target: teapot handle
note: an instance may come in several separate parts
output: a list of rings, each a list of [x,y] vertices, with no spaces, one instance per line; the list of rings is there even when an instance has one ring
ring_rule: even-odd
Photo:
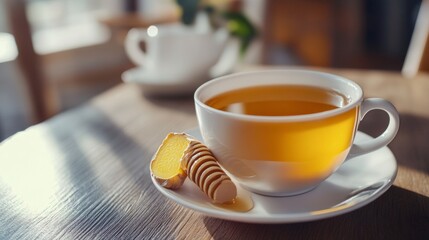
[[[134,28],[129,31],[126,37],[125,42],[125,49],[128,56],[134,64],[138,65],[138,66],[147,64],[147,54],[140,48],[139,43],[142,41],[146,41],[147,38],[146,29],[138,29]]]
[[[234,67],[238,60],[239,56],[239,43],[238,39],[234,38],[229,38],[227,41],[223,51],[220,57],[218,62],[210,69],[210,78],[214,78],[230,73]]]

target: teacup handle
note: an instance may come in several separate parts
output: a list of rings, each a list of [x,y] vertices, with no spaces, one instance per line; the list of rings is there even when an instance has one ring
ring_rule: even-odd
[[[389,123],[385,131],[379,136],[374,139],[365,142],[359,143],[354,143],[350,151],[349,156],[353,157],[356,156],[371,152],[385,146],[393,140],[397,133],[399,128],[399,115],[395,107],[389,102],[383,99],[377,98],[368,98],[363,101],[361,105],[360,110],[359,120],[362,120],[367,113],[372,110],[379,109],[384,111],[388,114],[389,118]]]
[[[146,41],[147,37],[146,30],[138,29],[131,29],[128,33],[125,39],[125,49],[127,54],[133,63],[139,66],[139,65],[143,65],[147,64],[147,57],[145,52],[140,48],[139,43],[142,41]]]

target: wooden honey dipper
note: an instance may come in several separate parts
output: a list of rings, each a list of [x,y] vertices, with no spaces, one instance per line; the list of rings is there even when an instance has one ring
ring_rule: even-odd
[[[198,141],[192,140],[185,152],[184,158],[182,160],[182,168],[187,172],[188,178],[192,181],[211,199],[216,203],[223,203],[232,202],[237,195],[237,189],[235,185],[222,169],[209,149],[205,145]]]

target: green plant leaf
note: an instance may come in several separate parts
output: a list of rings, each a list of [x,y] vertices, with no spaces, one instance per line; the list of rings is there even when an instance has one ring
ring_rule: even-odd
[[[182,23],[188,25],[192,25],[194,22],[197,14],[199,10],[205,11],[209,15],[210,23],[213,28],[226,27],[232,36],[234,36],[238,38],[240,42],[240,52],[242,56],[243,56],[250,44],[254,39],[258,35],[257,30],[247,17],[243,13],[236,11],[219,12],[214,6],[208,5],[201,6],[201,0],[176,0],[177,3],[182,10],[182,14],[181,19]]]
[[[233,11],[235,12],[225,12],[224,17],[227,21],[227,27],[229,31],[232,35],[237,37],[240,41],[240,53],[243,55],[249,46],[252,41],[257,35],[257,30],[246,16],[240,12]]]

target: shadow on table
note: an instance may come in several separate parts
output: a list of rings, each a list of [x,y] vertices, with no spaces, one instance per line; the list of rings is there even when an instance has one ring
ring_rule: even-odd
[[[67,205],[69,215],[65,217],[66,221],[63,232],[69,232],[80,233],[89,238],[105,238],[109,239],[118,237],[118,232],[122,238],[135,238],[143,233],[135,230],[150,223],[145,223],[147,215],[152,213],[143,209],[151,209],[144,206],[150,203],[164,204],[165,198],[159,198],[151,181],[148,165],[153,152],[138,144],[100,110],[95,107],[88,105],[75,110],[81,114],[73,114],[73,110],[49,120],[50,133],[58,144],[57,146],[64,155],[64,176],[68,177],[69,186],[63,190],[60,196]],[[121,168],[108,167],[110,162],[119,160]],[[166,219],[170,218],[168,209],[159,216]],[[148,231],[150,231],[151,227],[146,225]],[[165,204],[166,208],[171,205]],[[119,176],[128,177],[126,179]]]
[[[409,114],[400,114],[400,127],[396,137],[389,145],[397,160],[399,165],[416,170],[429,175],[429,149],[428,145],[429,137],[429,119],[422,117]],[[364,119],[358,129],[374,137],[380,135],[387,125],[388,123],[388,115],[381,111],[371,111]]]
[[[68,177],[68,182],[71,184],[70,189],[64,189],[64,191],[73,193],[68,196],[68,208],[72,210],[66,218],[70,223],[66,224],[76,232],[86,232],[87,236],[94,234],[98,234],[105,228],[104,224],[111,222],[115,222],[121,218],[120,210],[116,208],[115,203],[108,198],[109,192],[104,190],[102,185],[99,181],[99,175],[93,168],[93,164],[87,150],[82,149],[83,142],[89,138],[95,139],[102,142],[104,138],[118,138],[118,134],[116,128],[109,123],[97,121],[99,113],[92,108],[88,107],[84,108],[80,108],[81,113],[85,112],[84,117],[77,117],[69,112],[62,115],[49,121],[50,130],[51,134],[59,144],[58,147],[64,155],[65,160],[64,175]],[[107,146],[114,151],[115,146]]]
[[[66,113],[57,120],[55,118],[50,121],[51,135],[60,143],[59,146],[67,159],[71,173],[82,174],[88,175],[76,176],[75,180],[86,179],[96,176],[91,171],[93,164],[87,155],[104,155],[120,160],[124,168],[129,172],[128,176],[131,176],[136,184],[140,186],[143,181],[142,176],[142,171],[147,170],[147,165],[149,161],[139,161],[143,159],[149,159],[153,153],[138,144],[113,122],[101,111],[95,107],[89,106],[78,108],[80,115]],[[104,149],[95,149],[100,146]],[[91,147],[95,150],[89,151]],[[87,139],[87,143],[83,142]],[[68,131],[64,130],[67,127]],[[86,148],[84,151],[82,147]]]
[[[306,239],[426,239],[429,234],[429,198],[402,188],[392,186],[387,192],[378,199],[366,206],[350,213],[328,219],[311,222],[302,223],[270,225],[264,224],[251,224],[231,222],[208,217],[204,217],[204,224],[214,239],[269,239]]]

